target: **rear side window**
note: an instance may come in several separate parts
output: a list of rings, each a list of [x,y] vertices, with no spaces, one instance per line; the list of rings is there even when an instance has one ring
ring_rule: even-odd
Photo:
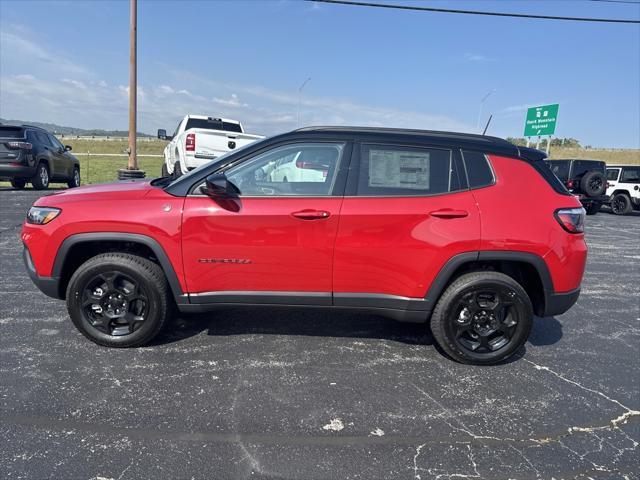
[[[45,146],[53,146],[53,145],[50,141],[47,134],[44,133],[39,131],[35,131],[37,132],[34,132],[37,140],[39,141],[37,142]]]
[[[361,146],[360,169],[358,178],[357,195],[364,196],[416,196],[440,194],[461,189],[451,150],[443,149],[382,145],[365,144]]]
[[[24,129],[20,127],[2,126],[0,129],[0,138],[24,138]]]
[[[478,188],[488,186],[494,184],[494,177],[493,172],[485,154],[479,152],[463,151],[463,156],[468,180],[469,188]]]
[[[607,169],[607,180],[612,181],[617,181],[620,169]]]
[[[604,162],[595,161],[591,161],[575,160],[573,162],[571,175],[573,179],[581,176],[585,174],[586,172],[594,170],[598,171],[604,174],[606,166]]]
[[[621,177],[620,181],[626,183],[640,183],[640,167],[627,167],[623,168]]]

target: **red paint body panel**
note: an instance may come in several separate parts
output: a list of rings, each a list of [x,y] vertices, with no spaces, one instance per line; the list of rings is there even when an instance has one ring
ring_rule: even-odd
[[[468,191],[441,195],[422,197],[348,197],[344,199],[335,250],[334,265],[334,291],[378,293],[411,297],[424,297],[432,281],[448,259],[459,253],[478,250],[480,246],[480,219],[473,195]],[[444,209],[467,212],[467,216],[456,218],[439,218],[429,214]]]
[[[482,220],[481,250],[523,251],[536,254],[546,260],[556,292],[564,292],[579,288],[586,262],[587,249],[584,239],[584,234],[572,234],[565,231],[555,219],[554,212],[560,208],[582,207],[578,199],[572,196],[562,195],[554,192],[542,177],[527,162],[491,155],[490,159],[496,176],[496,182],[494,186],[473,190],[473,194],[479,206]]]
[[[186,290],[182,268],[181,239],[181,215],[184,198],[171,196],[158,188],[151,187],[148,182],[131,182],[127,184],[120,183],[75,188],[40,198],[34,205],[61,208],[63,212],[51,223],[41,226],[25,223],[23,227],[22,239],[29,249],[38,275],[47,277],[51,275],[56,253],[64,240],[74,234],[93,232],[116,232],[140,234],[151,237],[159,243],[170,259],[183,289]]]
[[[189,293],[244,290],[257,291],[293,291],[332,292],[331,276],[333,247],[338,225],[338,216],[342,199],[329,197],[321,198],[243,198],[224,205],[209,198],[193,196],[186,198],[183,223],[184,266],[186,282]],[[327,218],[309,219],[296,218],[291,214],[305,210],[325,211],[331,215]],[[251,263],[224,263],[217,260],[247,260]],[[215,262],[203,263],[201,259],[215,259]]]

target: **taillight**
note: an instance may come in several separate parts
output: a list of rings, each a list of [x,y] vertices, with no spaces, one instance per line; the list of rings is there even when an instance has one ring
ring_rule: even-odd
[[[580,233],[584,232],[584,223],[586,212],[584,208],[579,207],[577,208],[563,208],[555,211],[554,215],[559,224],[569,233]]]
[[[567,187],[569,188],[573,188],[574,186],[574,182],[573,180],[569,180],[567,183]]]
[[[28,142],[15,141],[11,141],[6,143],[7,147],[10,149],[14,149],[31,150],[32,148],[32,144]]]
[[[196,143],[196,138],[194,133],[190,133],[186,135],[186,140],[185,147],[186,151],[195,151]]]

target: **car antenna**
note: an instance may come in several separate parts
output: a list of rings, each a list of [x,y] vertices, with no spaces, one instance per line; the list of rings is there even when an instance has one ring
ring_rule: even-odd
[[[490,123],[492,119],[492,114],[491,114],[484,129],[482,134],[483,136],[485,135]]]

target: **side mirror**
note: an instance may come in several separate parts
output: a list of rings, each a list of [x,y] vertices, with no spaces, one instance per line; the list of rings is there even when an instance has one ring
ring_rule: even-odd
[[[227,198],[234,198],[238,196],[240,192],[238,188],[233,183],[229,181],[224,173],[214,173],[206,178],[205,185],[201,187],[201,192],[206,195],[212,198],[222,199]]]
[[[164,129],[158,129],[157,132],[157,138],[162,140],[166,140],[167,138],[166,130]]]
[[[65,151],[71,151],[72,149],[73,148],[69,145],[65,145],[64,148]]]

